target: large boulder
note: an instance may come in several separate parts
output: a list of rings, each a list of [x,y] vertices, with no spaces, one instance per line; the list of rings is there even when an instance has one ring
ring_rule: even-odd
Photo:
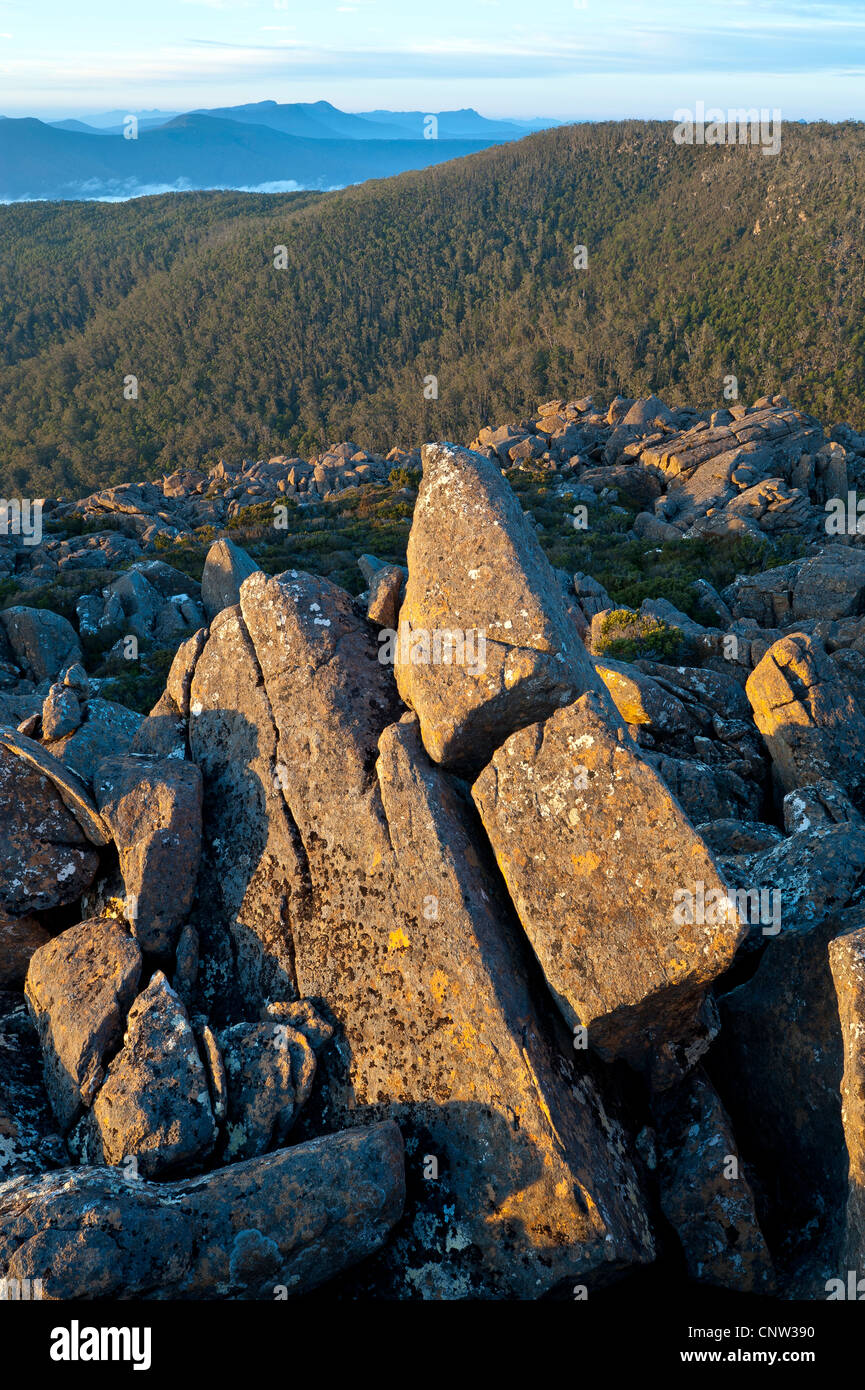
[[[798,572],[793,593],[792,616],[797,620],[816,618],[822,620],[840,619],[861,614],[865,609],[865,554],[861,549],[840,545],[826,546],[821,553],[805,561]]]
[[[224,537],[214,542],[208,551],[201,580],[201,600],[207,616],[210,621],[221,611],[238,603],[241,586],[245,579],[260,569],[254,560],[241,548]]]
[[[186,1011],[160,970],[156,972],[129,1010],[122,1048],[111,1062],[91,1107],[84,1115],[72,1142],[83,1161],[117,1166],[133,1159],[139,1176],[151,1178],[184,1168],[205,1156],[216,1140],[216,1128],[204,1069]]]
[[[854,799],[865,791],[865,715],[857,706],[821,643],[807,634],[795,633],[774,643],[748,678],[746,689],[756,723],[772,759],[777,778],[784,793],[823,779],[836,780]]]
[[[86,921],[66,930],[37,951],[31,959],[24,992],[42,1044],[45,1082],[51,1104],[61,1126],[68,1130],[82,1107],[91,1105],[105,1074],[105,1065],[122,1040],[126,1014],[136,992],[142,966],[141,954],[135,941],[118,922],[105,918]]]
[[[0,612],[0,622],[13,653],[13,659],[28,678],[38,683],[47,680],[54,680],[65,667],[81,660],[81,649],[76,632],[67,619],[47,609],[33,609],[25,607],[13,607]]]
[[[382,1123],[318,1139],[180,1183],[135,1182],[108,1168],[66,1168],[38,1179],[19,1178],[0,1186],[0,1265],[8,1279],[42,1279],[45,1299],[254,1299],[267,1301],[305,1293],[379,1250],[402,1213],[405,1190],[403,1142],[396,1124]]]
[[[476,842],[478,834],[460,793],[424,753],[416,719],[392,723],[398,706],[390,672],[378,662],[373,636],[345,594],[327,581],[293,571],[274,579],[253,575],[241,588],[242,614],[216,624],[193,681],[192,752],[204,755],[205,805],[235,778],[242,785],[251,827],[238,886],[257,882],[257,912],[282,939],[296,994],[325,1001],[338,1033],[319,1061],[317,1084],[297,1126],[301,1134],[388,1115],[404,1126],[412,1156],[411,1205],[405,1224],[370,1276],[382,1292],[444,1297],[496,1294],[535,1297],[576,1274],[594,1277],[651,1257],[652,1240],[638,1182],[618,1126],[605,1134],[601,1102],[588,1060],[572,1076],[570,1040],[528,986],[524,943]],[[297,882],[287,885],[269,869],[269,815],[278,833],[294,828]],[[206,737],[208,719],[219,741]]]
[[[201,979],[211,1017],[219,1019],[255,1016],[261,999],[289,997],[295,986],[292,952],[293,923],[311,893],[301,841],[282,794],[276,732],[255,651],[237,606],[221,612],[211,625],[210,637],[196,665],[191,684],[189,734],[191,755],[202,772],[204,789],[204,843],[195,919],[201,941]],[[316,734],[310,725],[308,732],[311,744]]]
[[[473,786],[473,795],[517,911],[551,989],[571,1028],[586,1028],[590,1043],[607,1059],[623,1057],[641,1066],[691,1042],[700,1029],[697,1020],[706,986],[729,966],[745,933],[713,857],[664,783],[642,758],[624,730],[611,728],[605,710],[592,693],[542,722],[511,736]]]
[[[0,910],[17,917],[75,902],[92,882],[99,866],[99,856],[78,821],[65,804],[54,784],[34,765],[0,742],[0,804],[4,808],[0,826]]]
[[[433,760],[448,766],[481,767],[512,732],[543,718],[591,688],[608,699],[564,603],[564,596],[531,524],[497,466],[483,456],[449,444],[429,444],[422,451],[424,470],[408,544],[409,574],[394,653],[397,682],[404,701],[418,713],[424,745]]]
[[[153,759],[130,756],[103,760],[95,779],[96,801],[116,843],[126,892],[126,916],[143,950],[165,957],[170,951],[193,900],[200,859],[202,794],[200,770],[192,763],[171,758]]]

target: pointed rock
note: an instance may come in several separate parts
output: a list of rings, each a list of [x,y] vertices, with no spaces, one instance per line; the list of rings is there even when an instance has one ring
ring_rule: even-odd
[[[400,634],[395,646],[396,677],[402,699],[418,713],[425,747],[433,760],[447,766],[481,767],[512,732],[545,717],[592,689],[611,704],[565,607],[563,595],[530,522],[498,467],[486,457],[450,444],[429,444],[422,449],[423,475],[408,545],[409,578],[400,614]]]
[[[69,1146],[86,1162],[116,1166],[134,1158],[139,1177],[153,1178],[203,1158],[215,1140],[216,1130],[211,1108],[206,1075],[184,1006],[159,970],[129,1009],[122,1048],[110,1064],[103,1082]]]

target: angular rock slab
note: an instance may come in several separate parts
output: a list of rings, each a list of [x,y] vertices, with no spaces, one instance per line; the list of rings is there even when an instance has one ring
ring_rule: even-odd
[[[106,1298],[268,1300],[305,1293],[378,1250],[401,1215],[405,1193],[404,1154],[400,1130],[391,1122],[331,1135],[184,1182],[155,1184],[128,1180],[110,1169],[66,1168],[35,1181],[22,1177],[0,1185],[0,1265],[8,1278],[42,1278],[44,1299],[55,1300]]]
[[[835,987],[844,1053],[844,1068],[841,1084],[842,1120],[849,1159],[846,1222],[843,1251],[844,1269],[856,1269],[860,1274],[865,1264],[865,926],[835,937],[829,947],[830,966]]]
[[[797,632],[771,646],[746,682],[746,691],[754,712],[754,718],[771,757],[777,778],[785,793],[824,779],[836,781],[855,799],[865,793],[865,719],[819,640]]]
[[[24,607],[12,607],[0,613],[0,625],[4,630],[16,662],[26,675],[37,683],[55,678],[64,668],[81,660],[81,650],[76,632],[66,618],[47,609],[36,609]]]
[[[396,679],[402,699],[418,714],[425,747],[433,760],[447,766],[481,767],[512,732],[545,717],[590,689],[607,696],[567,610],[556,577],[519,502],[497,466],[483,456],[450,444],[428,444],[422,449],[423,475],[408,544],[409,577],[400,614],[400,639],[395,645]],[[475,644],[474,657],[479,658],[478,633],[485,639],[485,660],[444,660],[424,660],[423,634],[434,656],[434,634],[457,631]]]
[[[101,763],[94,781],[101,816],[110,827],[117,847],[126,894],[126,913],[133,933],[143,950],[165,957],[170,951],[193,900],[200,860],[202,824],[202,786],[200,770],[191,763],[172,758],[146,759],[130,756],[107,759]]]
[[[189,731],[190,753],[202,772],[204,795],[204,848],[195,919],[201,941],[202,981],[211,1018],[255,1016],[263,998],[289,996],[296,991],[291,928],[311,893],[302,846],[280,790],[280,769],[272,713],[255,652],[238,607],[218,614],[192,680]]]
[[[157,971],[129,1010],[122,1048],[108,1067],[105,1078],[75,1136],[74,1147],[86,1162],[116,1166],[134,1158],[140,1176],[150,1178],[181,1168],[203,1158],[216,1140],[216,1130],[205,1072],[184,1006],[161,972]]]
[[[103,1079],[106,1057],[121,1041],[127,1011],[135,995],[142,967],[140,949],[124,927],[110,919],[92,919],[72,927],[38,950],[31,959],[24,993],[43,1048],[45,1086],[53,1109],[62,1128],[69,1129],[82,1105],[89,1107]]]
[[[34,768],[52,783],[60,798],[78,823],[87,839],[92,845],[101,846],[111,843],[111,832],[99,815],[82,780],[61,761],[32,739],[6,726],[0,728],[0,747]]]
[[[699,1072],[688,1078],[665,1117],[660,1129],[661,1151],[659,1177],[661,1207],[681,1242],[689,1275],[693,1280],[745,1293],[771,1292],[774,1282],[772,1261],[755,1210],[753,1194],[740,1162],[730,1121],[708,1079]]]
[[[706,986],[728,967],[746,931],[726,902],[728,890],[709,851],[670,792],[623,731],[611,725],[605,709],[592,692],[538,724],[512,735],[474,784],[472,793],[516,909],[552,992],[571,1028],[586,1027],[589,1041],[605,1059],[624,1057],[639,1067],[668,1043],[687,1043],[695,1031],[695,1020]]]
[[[278,736],[279,783],[303,850],[311,897],[289,924],[298,991],[324,1002],[340,1029],[320,1059],[316,1085],[300,1124],[301,1130],[387,1116],[397,1118],[411,1143],[412,1200],[406,1223],[376,1267],[377,1287],[392,1294],[436,1298],[479,1296],[536,1297],[570,1276],[609,1271],[652,1258],[652,1235],[624,1134],[605,1109],[587,1066],[574,1077],[572,1039],[558,1034],[544,995],[535,1001],[526,979],[532,962],[491,871],[483,865],[473,811],[423,749],[415,717],[390,725],[392,697],[367,627],[354,613],[347,595],[328,582],[295,571],[268,581],[256,575],[242,586],[241,605],[260,665]]]
[[[99,865],[99,857],[75,818],[69,811],[52,783],[35,768],[0,744],[0,910],[17,917],[75,902],[92,883]]]

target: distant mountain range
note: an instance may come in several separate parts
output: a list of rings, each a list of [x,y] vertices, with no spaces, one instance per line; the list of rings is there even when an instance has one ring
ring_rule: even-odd
[[[376,111],[358,114],[343,112],[328,102],[288,103],[264,102],[178,114],[155,111],[136,113],[136,138],[128,138],[129,121],[126,113],[108,112],[84,120],[70,119],[49,123],[33,118],[0,118],[0,201],[95,199],[119,199],[148,193],[219,188],[264,191],[335,188],[441,163],[555,124],[551,121],[516,122],[489,120],[472,109],[435,113]]]

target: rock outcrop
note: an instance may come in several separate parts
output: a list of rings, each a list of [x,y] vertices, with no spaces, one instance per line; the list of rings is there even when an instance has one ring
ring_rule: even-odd
[[[865,437],[845,425],[825,431],[780,396],[706,412],[623,398],[544,401],[529,419],[481,430],[471,449],[441,442],[379,458],[346,441],[308,460],[283,455],[106,488],[77,503],[49,499],[40,543],[0,542],[0,1094],[0,1274],[43,1281],[46,1298],[265,1299],[296,1297],[339,1275],[338,1298],[511,1299],[589,1295],[657,1260],[652,1277],[785,1297],[824,1298],[827,1276],[865,1259],[860,1050],[865,879],[865,526],[850,525],[865,478]]]

